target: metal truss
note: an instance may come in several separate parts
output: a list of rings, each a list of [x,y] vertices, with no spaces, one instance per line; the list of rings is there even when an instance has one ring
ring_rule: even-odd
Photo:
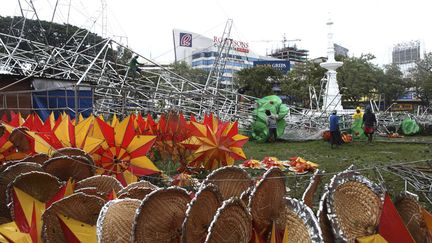
[[[407,190],[408,185],[412,187],[417,193],[422,194],[429,203],[432,204],[432,161],[429,160],[422,163],[402,165],[389,166],[384,169],[398,176],[404,180],[406,184],[404,189]]]

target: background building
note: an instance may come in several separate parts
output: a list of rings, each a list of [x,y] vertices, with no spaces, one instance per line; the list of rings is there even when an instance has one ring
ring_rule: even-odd
[[[401,43],[396,44],[393,48],[392,53],[392,63],[398,65],[403,74],[404,79],[405,78],[409,77],[410,68],[411,69],[415,67],[417,61],[419,61],[422,57],[424,52],[423,47],[418,39],[417,41],[413,41]]]
[[[209,71],[212,69],[219,54],[219,46],[222,42],[221,38],[217,36],[211,38],[189,31],[174,29],[173,32],[173,36],[175,55],[175,61],[184,61],[192,67]],[[265,61],[278,60],[271,57],[257,55],[250,50],[247,42],[231,39],[229,50],[226,54],[222,54],[226,61],[224,70],[220,78],[225,85],[231,85],[234,73],[244,68],[252,67],[255,61]]]
[[[349,49],[346,48],[340,45],[336,44],[334,44],[335,54],[335,56],[339,56],[348,57],[348,55]]]
[[[284,47],[279,49],[273,50],[269,56],[273,57],[274,58],[287,60],[289,61],[291,66],[295,66],[295,64],[299,63],[303,63],[307,61],[309,51],[304,49],[300,49],[298,48],[294,45],[293,47],[287,46],[289,47]]]

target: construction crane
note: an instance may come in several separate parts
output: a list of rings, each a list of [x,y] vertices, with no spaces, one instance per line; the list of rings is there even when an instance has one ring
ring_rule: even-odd
[[[278,42],[280,41],[283,45],[284,49],[287,45],[287,43],[294,42],[298,42],[302,40],[300,39],[288,39],[286,38],[286,34],[284,34],[282,38],[282,40],[254,40],[250,42],[266,42],[264,43]]]

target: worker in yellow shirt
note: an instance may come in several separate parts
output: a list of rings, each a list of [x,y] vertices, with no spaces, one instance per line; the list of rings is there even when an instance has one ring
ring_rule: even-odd
[[[353,121],[351,128],[352,132],[352,135],[354,139],[358,139],[362,137],[364,137],[364,132],[362,128],[362,122],[363,114],[364,114],[360,107],[357,107],[355,113],[352,115]]]
[[[355,112],[352,116],[354,120],[358,119],[362,119],[363,118],[363,114],[364,114],[361,110],[361,109],[359,106],[357,107]]]

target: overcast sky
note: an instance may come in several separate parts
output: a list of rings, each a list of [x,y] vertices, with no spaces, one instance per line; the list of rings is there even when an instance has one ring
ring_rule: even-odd
[[[334,42],[349,49],[349,55],[359,56],[363,53],[371,53],[375,55],[377,64],[385,64],[391,62],[391,51],[394,44],[414,40],[420,40],[426,51],[431,51],[432,45],[431,17],[432,1],[426,0],[364,0],[360,1],[344,0],[323,1],[319,0],[267,0],[263,1],[247,0],[157,0],[153,1],[137,0],[107,0],[108,36],[127,36],[129,46],[138,53],[162,63],[168,63],[174,59],[172,29],[177,28],[205,35],[211,38],[216,35],[220,36],[228,18],[233,19],[232,38],[242,41],[249,42],[251,50],[263,56],[273,48],[282,47],[281,40],[285,33],[287,39],[302,39],[295,43],[298,47],[308,49],[312,58],[326,55],[327,33],[326,23],[330,13],[333,23]],[[101,4],[100,0],[59,0],[54,20],[61,23],[67,21],[69,2],[71,1],[69,23],[101,33],[102,27]],[[56,0],[33,0],[40,18],[50,21]],[[20,15],[18,0],[3,0],[0,9],[0,16]],[[273,42],[259,42],[266,39]],[[96,19],[96,25],[91,24]]]

